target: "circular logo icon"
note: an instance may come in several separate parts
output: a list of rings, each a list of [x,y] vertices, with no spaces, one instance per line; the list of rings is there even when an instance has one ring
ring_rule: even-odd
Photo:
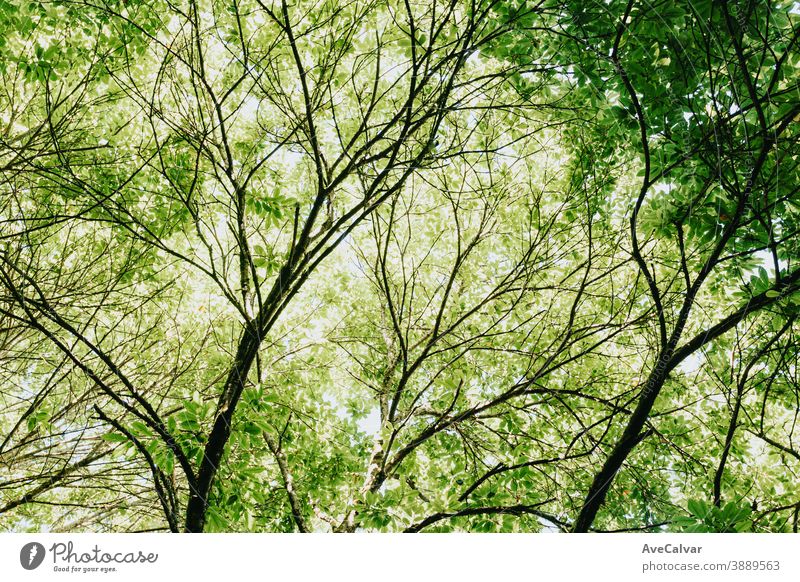
[[[33,570],[40,566],[45,557],[45,549],[43,545],[37,542],[30,542],[23,546],[20,552],[20,562],[23,568],[27,570]]]

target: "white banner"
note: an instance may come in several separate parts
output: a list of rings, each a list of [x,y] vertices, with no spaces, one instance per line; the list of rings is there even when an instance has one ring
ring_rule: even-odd
[[[0,577],[1,581],[98,580],[113,582],[152,580],[243,582],[252,580],[365,581],[395,582],[422,581],[462,581],[615,580],[721,580],[800,581],[800,537],[789,534],[674,534],[558,535],[536,534],[354,534],[350,535],[314,534],[214,534],[192,535],[147,534],[1,534],[0,539]]]

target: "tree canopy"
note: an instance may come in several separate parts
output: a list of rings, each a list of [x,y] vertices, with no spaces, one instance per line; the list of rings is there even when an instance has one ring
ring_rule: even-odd
[[[800,513],[800,323],[800,131],[800,7],[794,2],[503,0],[48,0],[0,2],[0,491],[0,528],[11,531],[392,531],[425,532],[797,531]]]

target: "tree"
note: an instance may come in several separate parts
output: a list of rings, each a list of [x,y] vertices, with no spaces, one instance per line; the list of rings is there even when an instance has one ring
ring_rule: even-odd
[[[716,4],[537,2],[213,1],[139,3],[63,1],[0,6],[4,19],[0,222],[0,372],[3,382],[0,519],[7,529],[178,531],[652,531],[797,531],[799,502],[794,494],[800,454],[793,444],[799,399],[796,372],[800,273],[797,269],[797,81],[789,73],[798,60],[796,16],[783,3]]]
[[[797,190],[778,181],[779,171],[796,174],[797,135],[791,126],[800,109],[790,96],[798,89],[796,83],[786,77],[784,66],[796,57],[797,34],[779,5],[749,5],[734,15],[726,4],[703,3],[683,9],[660,6],[645,8],[627,2],[608,24],[582,20],[582,9],[577,8],[574,37],[596,47],[602,61],[593,63],[601,71],[606,68],[610,87],[618,91],[621,112],[639,131],[642,164],[641,185],[630,215],[630,250],[648,289],[656,314],[658,337],[633,412],[593,482],[575,524],[575,531],[589,530],[615,476],[635,447],[653,431],[644,428],[670,373],[687,358],[761,309],[766,310],[796,291],[800,275],[792,260],[796,254],[794,212],[785,206]],[[748,290],[746,304],[700,324],[689,341],[681,341],[692,332],[690,319],[706,285],[731,289],[759,252],[768,252],[775,278],[772,282],[763,270],[757,287]],[[641,67],[648,50],[667,70]],[[655,89],[663,82],[676,85],[666,98]],[[675,66],[689,72],[680,81],[669,75]],[[783,332],[794,321],[794,315],[787,315]],[[651,227],[644,240],[640,240],[640,228]],[[659,186],[667,196],[653,196]]]

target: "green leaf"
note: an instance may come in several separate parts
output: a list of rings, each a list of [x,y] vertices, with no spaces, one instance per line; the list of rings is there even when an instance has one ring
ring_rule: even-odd
[[[687,506],[691,514],[696,517],[702,520],[707,518],[710,512],[710,508],[706,501],[700,500],[689,500]]]

